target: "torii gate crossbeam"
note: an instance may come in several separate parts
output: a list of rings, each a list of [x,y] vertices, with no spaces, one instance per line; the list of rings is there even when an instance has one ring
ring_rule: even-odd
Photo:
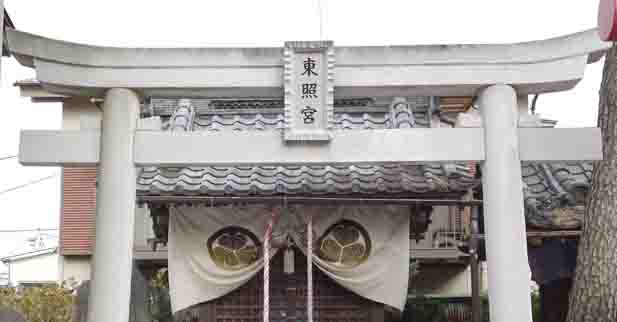
[[[141,127],[135,131],[134,163],[138,166],[165,166],[169,167],[198,166],[313,165],[388,163],[462,162],[487,160],[483,141],[485,128],[450,128],[407,130],[362,130],[333,132],[337,139],[329,145],[322,145],[291,147],[281,142],[279,134],[265,132],[211,133],[189,132],[170,135],[166,132],[156,131]],[[34,130],[22,131],[20,139],[20,163],[29,166],[55,166],[59,164],[74,166],[95,166],[99,163],[100,147],[100,129],[76,131]],[[600,139],[601,135],[599,128],[518,128],[518,135],[521,139],[519,145],[521,161],[552,161],[597,160],[601,155]],[[196,150],[192,147],[209,147]]]

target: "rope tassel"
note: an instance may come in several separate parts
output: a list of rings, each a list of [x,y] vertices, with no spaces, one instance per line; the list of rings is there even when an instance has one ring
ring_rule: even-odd
[[[288,247],[285,251],[284,256],[284,273],[288,275],[292,275],[295,271],[295,256],[293,248],[292,249],[289,245]]]

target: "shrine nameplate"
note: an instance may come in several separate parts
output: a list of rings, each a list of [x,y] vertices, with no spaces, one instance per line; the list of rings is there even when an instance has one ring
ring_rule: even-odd
[[[334,62],[335,58],[333,42],[329,41],[300,42],[286,42],[284,50],[285,62],[284,78],[285,102],[285,128],[284,137],[286,141],[327,142],[331,139],[330,131],[334,116],[333,110],[334,92]]]

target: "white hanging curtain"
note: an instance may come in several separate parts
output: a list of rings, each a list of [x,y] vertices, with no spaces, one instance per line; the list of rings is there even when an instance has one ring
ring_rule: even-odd
[[[311,215],[314,240],[312,256],[314,265],[340,285],[365,298],[391,306],[402,311],[406,303],[408,287],[410,255],[409,230],[409,207],[398,207],[382,206],[380,207],[314,207],[294,208],[288,218],[295,220],[305,220],[305,222],[294,224],[295,227],[306,227],[306,214]],[[297,245],[307,254],[305,230],[294,229],[290,231]]]
[[[285,210],[273,231],[273,244],[285,245],[285,238],[290,235],[302,251],[307,252],[307,214],[312,215],[313,237],[313,253],[312,260],[318,268],[339,284],[361,296],[402,310],[406,301],[409,269],[409,209],[405,207],[293,207]],[[272,215],[271,207],[250,206],[246,207],[179,207],[171,210],[168,251],[172,308],[174,312],[221,297],[246,283],[264,266],[262,250],[265,232]],[[276,249],[271,249],[270,259],[276,254]]]
[[[171,208],[170,217],[168,252],[170,295],[173,313],[193,305],[218,298],[243,285],[263,268],[263,256],[261,247],[268,222],[271,218],[271,209],[256,207],[227,207],[217,208],[195,207]],[[276,254],[276,249],[271,249],[270,258]],[[275,232],[273,238],[280,238]]]

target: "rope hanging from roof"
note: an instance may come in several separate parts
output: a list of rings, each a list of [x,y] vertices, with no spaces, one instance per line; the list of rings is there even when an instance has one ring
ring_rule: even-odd
[[[270,294],[269,290],[270,286],[270,252],[273,229],[280,217],[280,210],[273,207],[271,214],[264,236],[264,265],[263,288],[263,322],[270,322]],[[313,322],[313,304],[314,300],[313,279],[313,236],[312,213],[308,212],[306,216],[307,220],[307,235],[306,233],[307,243],[307,322]]]
[[[270,308],[270,298],[269,294],[270,278],[269,279],[270,271],[270,247],[273,229],[274,226],[278,220],[280,215],[280,210],[273,208],[272,210],[271,217],[266,228],[264,239],[264,265],[263,288],[263,322],[270,322],[270,316],[269,318]]]
[[[313,260],[313,234],[312,217],[312,213],[308,212],[307,215],[307,278],[307,322],[313,322],[313,277],[312,266]]]

